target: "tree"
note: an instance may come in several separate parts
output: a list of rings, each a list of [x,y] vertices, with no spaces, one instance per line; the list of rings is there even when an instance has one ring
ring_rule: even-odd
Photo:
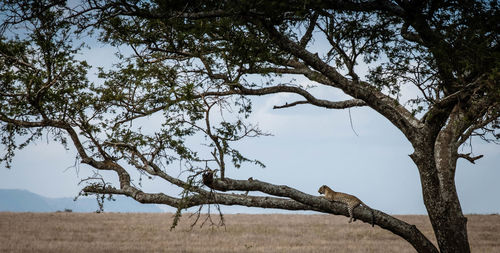
[[[499,9],[496,1],[379,1],[189,1],[85,1],[72,7],[56,1],[40,3],[9,1],[1,5],[4,31],[0,46],[0,102],[0,118],[4,144],[8,149],[3,159],[8,165],[16,151],[48,133],[64,145],[75,145],[80,162],[99,170],[114,171],[119,178],[120,187],[114,187],[101,178],[90,178],[83,192],[89,194],[122,194],[144,203],[161,203],[182,209],[209,204],[268,207],[292,210],[310,210],[347,216],[345,206],[291,188],[251,179],[235,180],[225,176],[226,169],[241,166],[243,162],[261,163],[244,156],[231,145],[243,138],[263,135],[263,131],[246,121],[252,109],[250,97],[279,93],[294,93],[303,98],[274,108],[281,109],[306,104],[331,109],[368,106],[386,118],[403,133],[415,150],[411,156],[419,171],[425,205],[441,252],[470,252],[466,223],[457,194],[454,179],[457,160],[462,157],[473,163],[482,156],[459,153],[459,148],[474,136],[494,142],[499,140],[500,93],[499,78]],[[73,58],[78,49],[70,39],[87,31],[98,32],[102,41],[117,46],[128,45],[134,51],[112,70],[101,70],[102,84],[90,83],[85,77],[89,65]],[[415,227],[375,209],[375,224],[404,238],[419,252],[438,252],[437,248]],[[156,176],[183,190],[182,198],[144,192],[131,183],[130,172],[133,168],[146,176]],[[343,102],[317,98],[308,87],[302,87],[286,77],[303,76],[323,87],[341,90],[352,98]],[[153,131],[144,131],[135,126],[150,115],[159,115],[163,122]],[[421,93],[405,104],[399,98],[401,85],[414,85]],[[206,136],[209,152],[200,152],[189,146],[187,140],[194,136]],[[168,169],[173,161],[181,161],[188,175],[182,178],[172,176]],[[366,222],[371,222],[371,214],[366,208],[356,208],[354,216]],[[362,77],[357,66],[362,62],[370,66],[368,73]],[[321,38],[328,42],[328,47],[316,49],[313,43]],[[255,191],[266,193],[265,197],[248,195]],[[226,191],[242,191],[248,194],[227,194]]]

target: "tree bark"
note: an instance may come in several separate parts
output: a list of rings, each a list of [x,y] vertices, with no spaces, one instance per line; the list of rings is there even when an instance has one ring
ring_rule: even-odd
[[[457,193],[454,179],[458,154],[458,146],[455,141],[455,134],[454,130],[456,125],[452,119],[437,135],[435,138],[422,138],[421,142],[414,146],[415,150],[410,156],[418,167],[420,175],[424,201],[438,244],[440,252],[470,252],[470,246],[468,241],[467,228],[467,221],[462,212],[460,202]]]

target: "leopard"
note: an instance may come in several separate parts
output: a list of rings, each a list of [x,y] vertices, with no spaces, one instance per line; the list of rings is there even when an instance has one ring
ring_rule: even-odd
[[[371,224],[373,228],[374,226],[374,212],[372,208],[371,208],[355,196],[345,193],[333,191],[330,187],[324,185],[319,188],[318,192],[325,195],[323,197],[330,201],[333,201],[342,203],[347,205],[348,212],[350,217],[349,222],[350,224],[353,220],[356,221],[356,219],[353,215],[353,211],[356,207],[361,205],[369,209],[372,215]]]

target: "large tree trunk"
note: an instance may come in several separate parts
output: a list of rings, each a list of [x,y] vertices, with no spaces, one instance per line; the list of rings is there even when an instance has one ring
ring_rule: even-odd
[[[470,252],[470,248],[467,233],[467,221],[462,212],[461,207],[457,193],[454,179],[457,159],[458,158],[456,142],[452,124],[444,127],[435,138],[424,139],[422,142],[415,146],[415,152],[410,156],[418,167],[421,179],[424,202],[441,252]]]

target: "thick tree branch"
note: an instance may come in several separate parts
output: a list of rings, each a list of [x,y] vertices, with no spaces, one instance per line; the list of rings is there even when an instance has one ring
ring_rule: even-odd
[[[29,121],[19,120],[13,119],[8,117],[4,114],[0,112],[0,120],[5,122],[13,124],[19,126],[28,128],[41,127],[46,127],[48,126],[48,122],[44,121],[45,120],[33,122]]]
[[[190,97],[189,99],[197,99],[205,97],[219,97],[235,95],[247,95],[260,96],[281,93],[294,93],[303,96],[309,103],[313,105],[330,109],[344,109],[352,107],[357,107],[366,106],[365,102],[359,99],[355,99],[343,101],[332,101],[315,98],[312,94],[301,88],[293,86],[280,85],[254,89],[246,88],[240,84],[230,84],[236,89],[217,91],[209,91],[201,92]],[[183,97],[153,108],[141,112],[137,112],[133,115],[122,119],[115,122],[115,126],[121,124],[154,114],[165,109],[174,104],[187,100]]]
[[[330,80],[332,86],[339,88],[352,97],[360,99],[364,101],[371,107],[383,115],[387,118],[406,135],[409,140],[413,142],[418,139],[417,133],[419,128],[424,127],[417,119],[396,100],[384,94],[365,82],[361,82],[351,81],[340,74],[337,70],[321,60],[318,56],[309,52],[293,41],[288,38],[277,30],[265,20],[260,22],[250,20],[255,24],[264,28],[278,45],[284,50],[303,60],[305,64],[307,64]]]
[[[224,180],[213,178],[213,172],[208,172],[203,178],[205,184],[213,189],[223,191],[259,191],[274,196],[289,198],[306,205],[312,209],[337,215],[349,216],[345,205],[337,202],[331,202],[321,197],[314,196],[307,194],[285,185],[275,185],[257,180],[234,180],[226,177]],[[419,252],[438,252],[434,245],[414,226],[377,210],[373,210],[375,218],[375,224],[396,234],[404,238],[414,246]],[[354,208],[354,217],[367,223],[371,223],[371,212],[366,208]]]
[[[366,104],[363,100],[357,99],[336,102],[322,99],[318,99],[304,89],[294,86],[279,85],[257,89],[253,89],[247,88],[240,84],[232,82],[226,75],[213,73],[213,72],[209,64],[202,58],[200,58],[205,66],[208,76],[214,79],[221,79],[229,86],[233,88],[230,92],[234,92],[235,94],[248,95],[256,95],[258,96],[279,93],[294,93],[300,95],[306,99],[307,103],[321,107],[332,109],[344,109],[359,106],[365,106]],[[319,81],[328,82],[328,80],[324,80],[318,73],[312,71],[302,64],[295,61],[290,61],[289,64],[295,67],[290,69],[286,68],[273,68],[251,69],[244,70],[245,73],[251,72],[256,73],[262,73],[262,71],[278,71],[278,73],[303,74],[312,80]],[[210,92],[205,92],[202,96],[221,96]],[[304,102],[298,102],[298,104],[302,104]],[[277,107],[273,108],[277,110]]]
[[[279,86],[267,87],[259,89],[249,89],[242,86],[237,86],[242,95],[263,95],[279,93],[293,93],[298,94],[306,98],[307,102],[313,105],[326,108],[333,109],[344,109],[352,107],[366,106],[365,102],[359,99],[354,99],[345,101],[341,101],[337,102],[327,100],[319,99],[315,97],[311,94],[305,90],[301,88],[290,86]]]
[[[128,196],[142,203],[149,203],[164,204],[178,208],[187,208],[207,204],[234,205],[238,205],[250,207],[271,208],[276,208],[290,210],[316,210],[316,209],[292,200],[288,199],[268,197],[249,196],[234,194],[211,193],[194,195],[182,199],[172,197],[162,193],[145,193],[133,187],[129,187],[125,190],[111,187],[104,188],[95,186],[88,186],[83,189],[83,191],[88,193],[111,194],[116,194]]]
[[[401,29],[401,36],[405,39],[409,41],[410,41],[421,44],[423,42],[421,38],[420,38],[418,34],[410,32],[408,29],[409,29],[409,25],[408,23],[404,23]]]

